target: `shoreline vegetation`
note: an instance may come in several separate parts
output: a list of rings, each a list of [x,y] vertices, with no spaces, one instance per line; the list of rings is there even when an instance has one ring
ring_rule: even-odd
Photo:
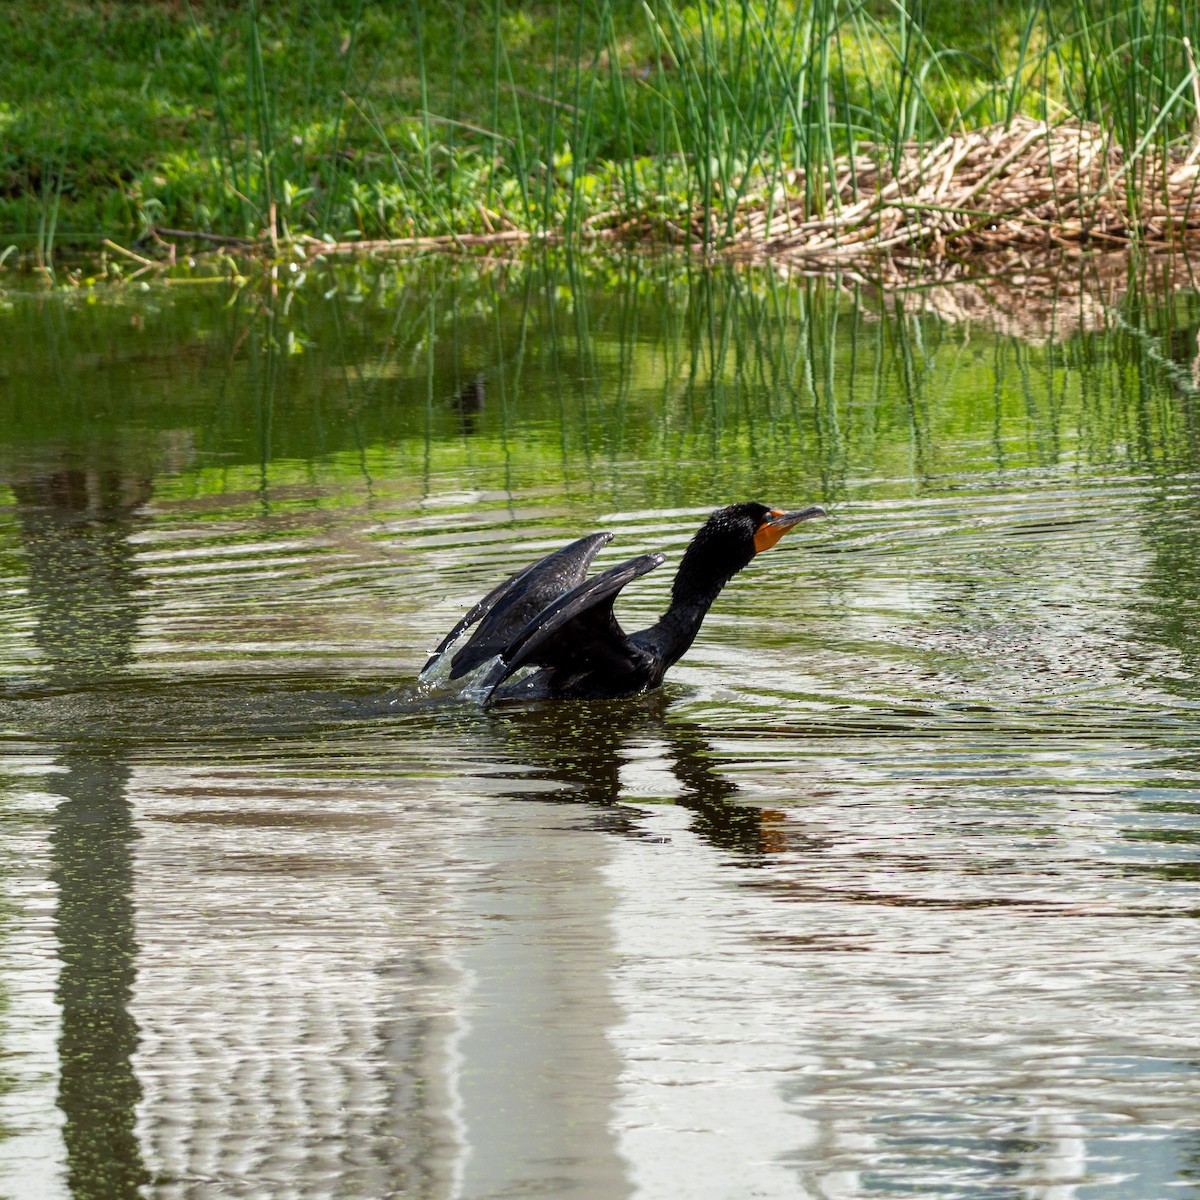
[[[806,269],[957,269],[969,258],[1187,245],[1200,237],[1200,78],[1195,59],[1200,13],[1196,5],[1082,0],[937,5],[916,0],[699,0],[594,0],[590,3],[385,4],[359,0],[285,0],[272,6],[183,0],[155,3],[10,0],[14,68],[0,85],[0,265],[27,265],[52,275],[64,251],[93,250],[138,272],[176,262],[177,248],[273,258],[560,244],[682,248],[708,256],[785,260]]]

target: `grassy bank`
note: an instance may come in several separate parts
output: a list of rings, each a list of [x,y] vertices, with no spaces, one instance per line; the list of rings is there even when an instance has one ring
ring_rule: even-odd
[[[1118,165],[1088,185],[1120,196],[1130,237],[1166,177],[1185,163],[1200,124],[1200,90],[1189,46],[1200,39],[1200,10],[1194,5],[1048,0],[1033,4],[885,2],[881,0],[708,0],[688,6],[673,0],[464,4],[337,0],[108,2],[8,0],[5,68],[0,77],[0,252],[10,244],[44,262],[62,245],[146,237],[152,227],[270,241],[304,236],[341,243],[379,239],[598,235],[721,245],[740,235],[751,212],[771,223],[785,207],[790,222],[831,219],[860,201],[858,182],[891,178],[945,139],[1028,116],[1058,124],[1089,122],[1103,133],[1105,159]]]

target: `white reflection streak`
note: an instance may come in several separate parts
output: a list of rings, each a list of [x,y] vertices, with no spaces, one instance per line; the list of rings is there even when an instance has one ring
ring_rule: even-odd
[[[36,817],[29,825],[11,824],[3,840],[2,872],[6,909],[20,918],[11,922],[9,936],[0,936],[0,995],[7,1003],[0,1029],[0,1056],[7,1079],[0,1100],[0,1196],[57,1200],[68,1196],[62,1114],[58,1107],[60,1013],[55,1002],[59,965],[53,918],[56,907],[56,890],[50,880],[46,828],[60,798],[42,793],[22,793],[11,797],[17,810]],[[4,759],[4,776],[27,775],[36,764],[26,759]]]
[[[459,896],[465,927],[477,931],[462,956],[470,972],[470,993],[460,1008],[469,1014],[466,1028],[456,1041],[462,1116],[468,1148],[458,1196],[479,1200],[484,1198],[569,1195],[585,1200],[621,1200],[629,1189],[609,1125],[619,1064],[605,1033],[618,1019],[608,988],[611,949],[606,915],[614,899],[604,873],[617,839],[580,828],[580,814],[570,806],[504,800],[486,826],[459,840],[461,851],[469,860],[492,863],[491,871]]]
[[[1024,1186],[1023,1195],[1029,1200],[1077,1200],[1079,1183],[1089,1177],[1088,1153],[1084,1130],[1076,1116],[1070,1112],[1052,1113],[1040,1113],[1031,1123],[1028,1138],[1040,1148],[1035,1159],[1023,1167],[1020,1178]]]
[[[619,1141],[639,1197],[687,1196],[691,1200],[748,1196],[801,1198],[807,1195],[796,1172],[785,1161],[813,1142],[814,1126],[789,1109],[778,1088],[805,1048],[785,1044],[773,1035],[770,1000],[760,995],[757,1014],[740,984],[738,964],[744,953],[722,927],[734,896],[724,881],[717,853],[686,828],[691,816],[684,808],[655,809],[653,826],[671,835],[669,846],[625,839],[606,872],[620,896],[611,921],[620,962],[613,990],[626,1015],[612,1037],[625,1059],[616,1119]]]
[[[469,1153],[464,1101],[461,1088],[464,1066],[463,1042],[469,1031],[469,1024],[464,1015],[474,981],[463,965],[460,955],[452,952],[448,956],[448,964],[458,983],[447,997],[448,1018],[445,1039],[445,1072],[444,1076],[447,1159],[445,1170],[446,1189],[443,1195],[448,1200],[457,1200],[463,1193],[467,1160]],[[440,1194],[435,1200],[443,1200]]]

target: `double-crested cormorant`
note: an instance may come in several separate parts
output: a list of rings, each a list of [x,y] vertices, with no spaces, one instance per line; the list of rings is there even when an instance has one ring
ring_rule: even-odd
[[[747,501],[714,511],[693,539],[683,557],[673,585],[670,607],[652,627],[628,635],[621,629],[613,613],[614,599],[627,583],[664,563],[663,553],[642,554],[586,580],[587,570],[598,550],[613,538],[610,532],[588,535],[549,555],[507,579],[471,609],[440,644],[421,674],[426,676],[466,628],[479,623],[469,641],[451,657],[450,679],[457,679],[483,667],[470,690],[485,703],[498,699],[612,698],[633,695],[660,686],[666,671],[690,648],[709,609],[727,582],[760,552],[772,547],[794,524],[826,514],[819,506],[789,512]],[[539,669],[503,687],[514,673],[525,666]]]

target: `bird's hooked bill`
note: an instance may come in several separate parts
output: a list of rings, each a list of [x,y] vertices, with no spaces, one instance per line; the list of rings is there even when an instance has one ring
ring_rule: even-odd
[[[772,510],[763,519],[755,535],[754,544],[757,552],[761,552],[773,546],[793,526],[807,520],[827,516],[826,510],[819,506],[812,506],[801,510]]]

